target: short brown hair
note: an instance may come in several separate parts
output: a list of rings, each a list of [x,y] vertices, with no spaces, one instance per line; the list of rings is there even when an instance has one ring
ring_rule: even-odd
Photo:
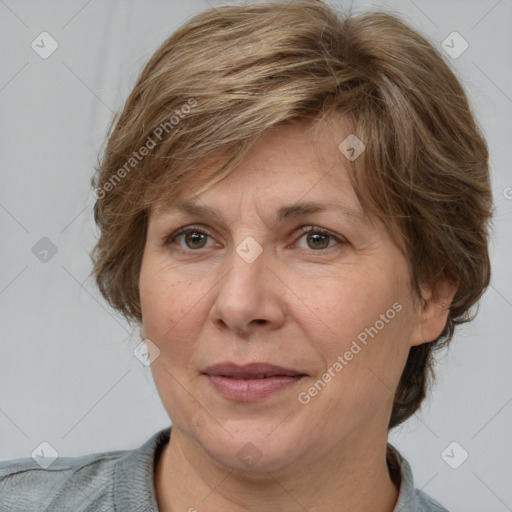
[[[334,114],[350,121],[352,131],[367,147],[351,165],[353,186],[363,209],[384,221],[410,264],[413,289],[419,298],[422,285],[434,285],[443,275],[456,280],[458,285],[443,332],[435,341],[412,347],[396,393],[389,428],[399,425],[418,409],[425,395],[435,348],[447,345],[453,336],[455,326],[474,319],[470,312],[489,284],[488,230],[493,208],[489,176],[487,147],[459,80],[433,45],[391,13],[376,11],[354,16],[340,14],[320,0],[302,0],[210,9],[189,20],[161,45],[145,66],[120,115],[114,121],[93,182],[97,197],[93,216],[102,233],[92,253],[96,282],[107,301],[130,320],[142,321],[138,283],[149,212],[162,200],[175,200],[186,188],[199,194],[229,174],[266,132],[286,123]],[[207,177],[199,172],[202,163],[219,159],[219,167]]]

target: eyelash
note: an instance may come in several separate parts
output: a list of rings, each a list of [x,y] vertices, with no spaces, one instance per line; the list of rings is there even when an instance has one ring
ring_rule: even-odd
[[[164,238],[164,246],[171,246],[179,236],[192,232],[206,235],[213,239],[213,236],[201,226],[196,226],[192,225],[181,228],[170,235]],[[305,234],[312,233],[318,233],[329,237],[333,239],[340,245],[347,244],[345,239],[334,234],[328,230],[315,226],[304,226],[300,228],[300,237],[296,240],[300,240]],[[196,249],[186,249],[179,247],[181,251],[190,253],[197,252],[204,248]],[[322,252],[334,248],[332,247],[328,247],[324,249],[309,249],[313,252]]]

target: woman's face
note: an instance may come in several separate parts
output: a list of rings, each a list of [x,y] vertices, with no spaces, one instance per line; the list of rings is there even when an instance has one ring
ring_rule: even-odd
[[[434,339],[444,326],[443,320],[424,324],[420,302],[413,300],[407,261],[381,223],[365,220],[348,178],[348,161],[337,146],[349,133],[336,137],[327,125],[320,125],[316,140],[306,124],[281,128],[266,138],[235,172],[192,201],[198,208],[179,209],[175,206],[151,214],[140,276],[140,294],[143,318],[142,335],[161,351],[151,366],[157,389],[177,433],[211,458],[228,467],[253,471],[285,469],[291,463],[312,461],[367,444],[372,439],[385,440],[393,398],[410,346]],[[260,368],[210,367],[230,363],[241,367],[254,363],[271,364],[286,370]],[[175,234],[187,226],[188,234]],[[318,160],[315,146],[324,158]]]

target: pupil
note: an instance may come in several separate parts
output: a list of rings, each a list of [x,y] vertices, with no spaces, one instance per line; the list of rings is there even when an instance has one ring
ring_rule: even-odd
[[[309,240],[313,239],[314,244],[315,243],[319,241],[321,242],[321,238],[323,238],[324,243],[319,246],[317,244],[315,248],[324,248],[328,246],[328,239],[327,235],[316,233],[318,234],[309,235]]]
[[[205,240],[205,235],[201,233],[193,232],[192,232],[188,234],[187,239],[187,244],[191,241],[193,246],[197,243],[195,242],[200,242]],[[201,247],[205,244],[199,246],[201,246]]]

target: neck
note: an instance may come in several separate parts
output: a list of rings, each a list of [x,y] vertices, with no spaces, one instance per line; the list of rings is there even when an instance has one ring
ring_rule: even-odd
[[[317,453],[305,460],[295,462],[294,467],[270,472],[263,471],[257,476],[246,474],[218,464],[180,430],[173,426],[169,444],[164,448],[158,461],[155,476],[155,487],[159,512],[171,512],[179,510],[199,510],[203,512],[240,512],[249,510],[253,512],[273,512],[302,509],[311,512],[349,511],[354,512],[393,512],[398,496],[398,488],[391,479],[386,461],[386,448],[387,436],[383,439],[374,437],[358,436],[360,440],[348,439],[328,453]]]

